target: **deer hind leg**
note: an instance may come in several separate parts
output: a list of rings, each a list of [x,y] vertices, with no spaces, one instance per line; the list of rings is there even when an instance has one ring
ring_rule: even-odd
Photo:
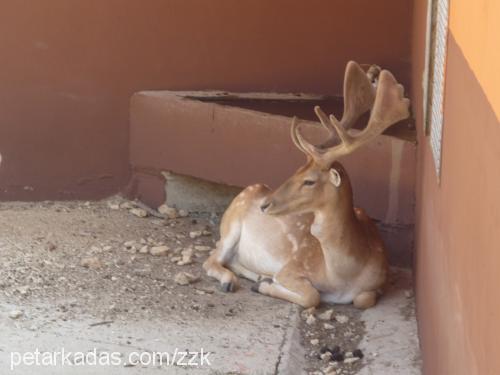
[[[317,306],[320,302],[320,293],[312,285],[310,281],[303,277],[289,276],[284,276],[281,271],[276,276],[274,281],[268,278],[262,280],[255,284],[252,288],[253,291],[276,298],[282,299],[297,304],[306,308]]]
[[[374,306],[376,304],[377,300],[377,292],[373,291],[364,291],[366,292],[362,292],[355,297],[353,301],[353,305],[357,308],[362,309],[367,309]]]
[[[216,249],[203,264],[203,267],[209,276],[215,278],[220,281],[222,291],[227,292],[234,292],[237,288],[239,284],[238,278],[232,271],[224,266],[229,263],[234,256],[237,249],[237,245],[240,237],[241,227],[239,223],[235,222],[228,226],[221,225],[221,238],[217,245]]]

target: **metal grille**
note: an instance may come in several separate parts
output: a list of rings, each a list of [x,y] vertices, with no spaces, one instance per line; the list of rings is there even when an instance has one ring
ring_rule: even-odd
[[[430,91],[431,96],[430,101],[430,108],[427,109],[430,111],[430,141],[436,169],[437,176],[440,176],[441,168],[443,116],[444,87],[445,77],[446,52],[447,46],[448,18],[449,5],[448,0],[434,0],[436,3],[434,9],[435,14],[433,15],[434,21],[432,48],[431,72]]]

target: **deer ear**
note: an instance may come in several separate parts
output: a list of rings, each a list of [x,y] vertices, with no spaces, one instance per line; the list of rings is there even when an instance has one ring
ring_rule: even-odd
[[[340,174],[335,168],[331,168],[329,171],[330,175],[330,181],[335,187],[339,187],[341,184],[341,178]]]

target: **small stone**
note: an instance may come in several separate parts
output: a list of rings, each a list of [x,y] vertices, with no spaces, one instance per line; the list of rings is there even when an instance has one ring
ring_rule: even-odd
[[[178,211],[180,217],[185,217],[189,216],[189,212],[187,210],[181,209],[180,208],[179,213]]]
[[[212,247],[203,245],[195,245],[194,248],[195,250],[204,252],[211,251],[212,249]]]
[[[143,218],[144,218],[148,216],[148,212],[145,210],[141,208],[133,208],[129,210],[130,213],[138,217]]]
[[[14,310],[9,313],[9,318],[14,319],[18,319],[23,316],[23,312],[19,310]]]
[[[334,366],[330,366],[326,367],[326,368],[322,370],[325,375],[337,375],[337,374],[336,370]]]
[[[119,207],[123,209],[130,209],[134,208],[134,206],[131,202],[127,201],[120,203]]]
[[[174,207],[170,207],[166,204],[162,204],[162,205],[158,207],[158,212],[166,216],[170,219],[174,219],[178,217],[178,213],[177,211]]]
[[[120,209],[120,204],[115,202],[108,202],[107,204],[110,209],[112,210],[116,210]]]
[[[335,316],[335,320],[339,323],[344,324],[348,322],[349,320],[349,318],[345,315],[341,315],[339,314]]]
[[[327,346],[323,346],[322,348],[321,346],[320,353],[321,354],[328,352],[332,352],[331,351]]]
[[[311,345],[315,346],[319,344],[319,339],[314,339],[310,340]]]
[[[320,355],[320,359],[326,361],[330,361],[330,360],[332,357],[332,353],[328,351],[326,352],[325,352],[321,354]]]
[[[138,248],[138,244],[134,241],[128,241],[124,243],[124,245],[125,249],[130,251],[131,252],[136,252]]]
[[[27,296],[28,295],[30,290],[29,286],[25,285],[26,286],[21,286],[17,288],[17,292],[18,291],[20,295],[25,296]]]
[[[192,248],[188,248],[183,250],[182,249],[181,256],[182,254],[182,258],[177,264],[182,266],[183,265],[187,265],[192,263],[193,262],[192,258],[193,254],[193,250]]]
[[[192,231],[189,233],[189,237],[192,239],[195,239],[202,236],[202,231]]]
[[[357,350],[354,350],[352,354],[354,355],[352,356],[362,359],[364,356],[363,352],[359,349],[355,349]]]
[[[139,253],[144,254],[148,253],[149,252],[149,248],[146,244],[145,246],[142,246],[139,251]]]
[[[306,309],[301,312],[301,316],[303,319],[307,319],[308,317],[314,313],[316,308],[315,307],[311,307],[311,308]]]
[[[326,330],[330,330],[335,328],[334,325],[328,323],[324,323],[324,327]]]
[[[315,323],[316,322],[316,318],[312,314],[308,316],[306,320],[306,324],[311,325]]]
[[[203,236],[211,236],[212,234],[212,232],[208,230],[203,230],[202,233]]]
[[[347,364],[350,364],[355,362],[359,360],[359,358],[355,357],[351,357],[349,358],[345,358],[343,362]]]
[[[192,264],[193,262],[191,258],[187,259],[184,259],[178,260],[176,264],[180,266],[183,266]]]
[[[90,258],[86,258],[82,259],[80,263],[83,267],[91,269],[98,269],[102,268],[102,264],[100,260],[96,257],[88,257]]]
[[[332,354],[332,361],[336,362],[340,362],[344,361],[344,355],[340,351],[335,353],[333,351]]]
[[[177,273],[174,277],[174,281],[179,285],[185,286],[195,282],[200,278],[186,272],[179,272],[181,273]]]
[[[132,248],[134,248],[136,246],[136,242],[132,240],[133,241],[128,241],[124,243],[124,246],[129,249]]]
[[[156,256],[160,256],[164,255],[169,251],[169,247],[165,245],[161,246],[155,246],[150,249],[150,254]]]
[[[346,351],[344,355],[345,357],[346,358],[351,358],[353,357],[353,353],[349,351],[347,351],[347,353]]]
[[[334,313],[333,309],[328,309],[330,310],[327,310],[322,313],[317,315],[317,317],[321,320],[329,321],[332,320],[333,313]]]

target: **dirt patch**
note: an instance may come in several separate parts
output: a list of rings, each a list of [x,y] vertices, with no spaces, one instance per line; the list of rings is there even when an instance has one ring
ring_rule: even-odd
[[[300,325],[302,344],[306,349],[306,354],[308,367],[307,369],[310,374],[348,375],[355,374],[362,368],[364,353],[359,349],[359,344],[365,333],[365,326],[361,318],[361,312],[350,305],[322,305],[316,309],[302,311]]]
[[[87,352],[96,348],[101,352],[118,351],[124,362],[132,351],[144,352],[206,349],[211,353],[211,366],[195,368],[160,366],[166,374],[254,373],[258,370],[272,374],[281,355],[280,348],[296,309],[289,303],[250,292],[251,282],[242,280],[241,289],[234,293],[221,293],[216,281],[206,276],[201,266],[215,244],[219,219],[217,215],[192,213],[185,217],[163,219],[148,214],[144,217],[143,207],[137,207],[117,196],[102,202],[73,202],[3,203],[0,208],[0,330],[5,339],[0,344],[0,372],[9,367],[9,351],[30,351],[38,348],[49,352],[63,348]],[[146,371],[158,372],[158,367],[130,366],[125,363],[117,367],[95,367],[75,373],[112,374],[142,374]],[[65,368],[20,368],[16,374],[65,374]]]
[[[115,198],[108,201],[96,202],[77,202],[7,203],[2,205],[0,216],[0,250],[3,258],[0,275],[0,288],[10,304],[27,304],[33,299],[47,302],[58,301],[56,313],[60,319],[68,319],[87,314],[100,317],[104,320],[156,317],[167,311],[175,315],[188,313],[193,316],[206,316],[215,305],[227,306],[227,315],[237,314],[243,307],[233,301],[229,301],[202,272],[201,265],[214,245],[213,232],[217,230],[216,226],[217,217],[192,214],[188,217],[165,220],[153,217],[140,218],[124,209],[109,209],[125,201]],[[191,285],[180,285],[174,281],[179,272],[194,276]],[[191,232],[196,232],[194,238],[189,237]],[[66,303],[59,303],[66,298]]]

